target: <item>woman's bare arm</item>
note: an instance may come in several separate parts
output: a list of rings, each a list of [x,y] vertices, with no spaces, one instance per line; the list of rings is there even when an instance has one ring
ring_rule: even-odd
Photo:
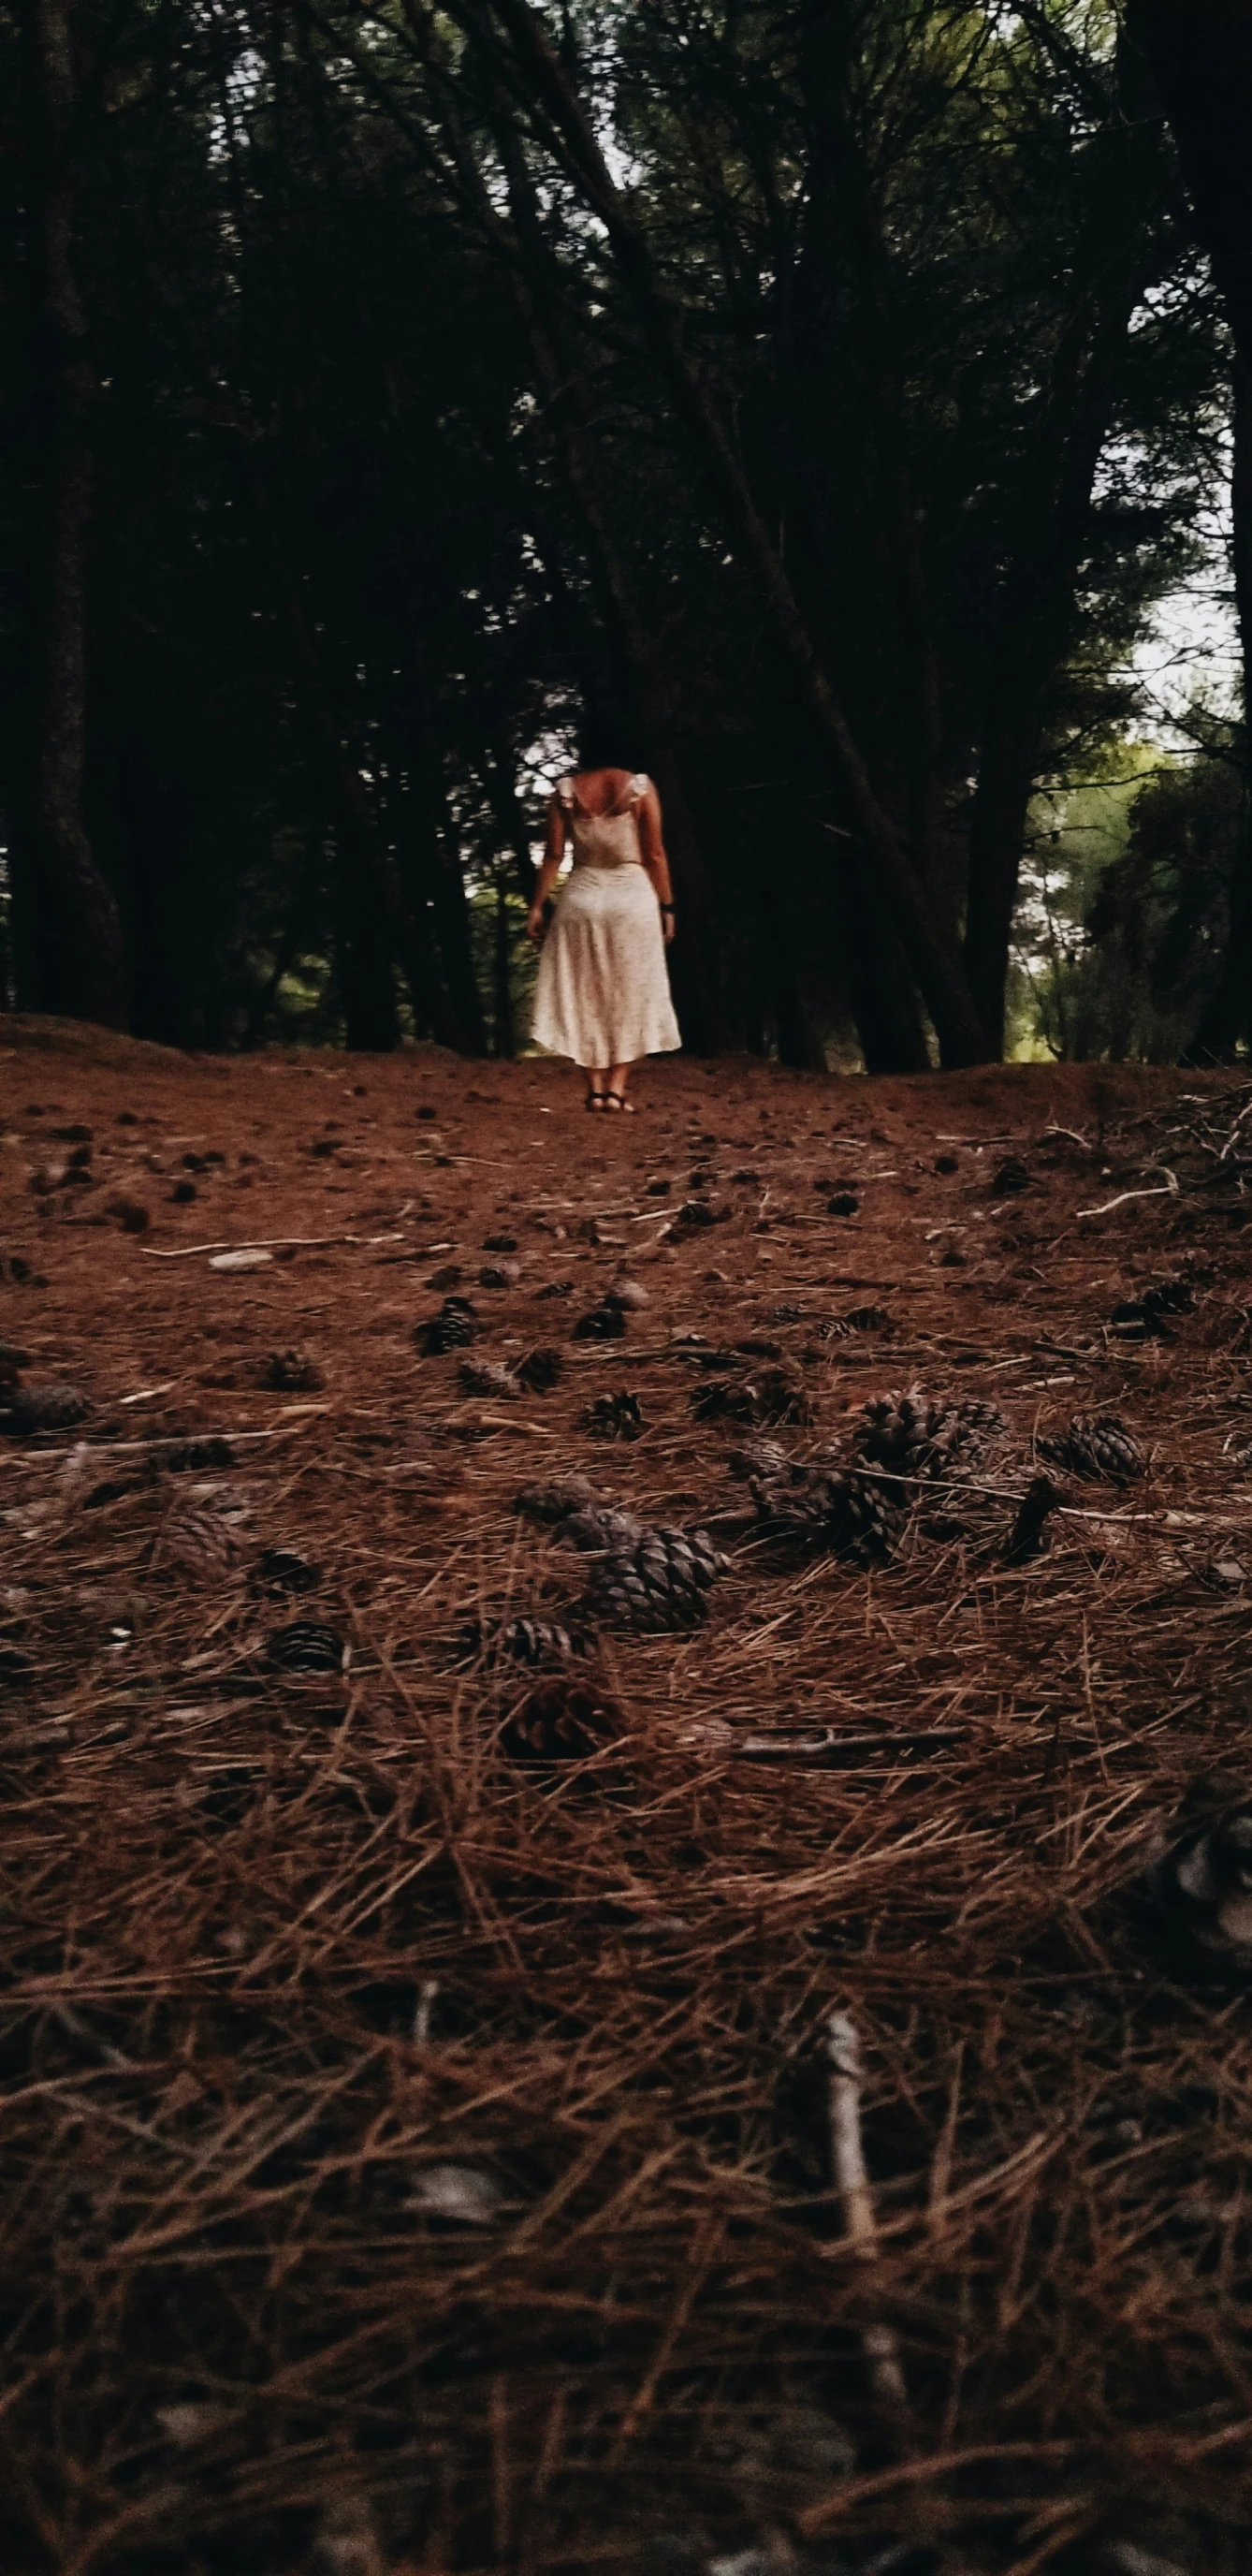
[[[650,782],[637,810],[643,863],[653,884],[661,910],[664,935],[667,942],[673,938],[675,923],[671,879],[663,838],[661,804],[655,785]]]
[[[549,803],[544,855],[526,925],[527,935],[535,942],[542,937],[544,925],[544,908],[550,896],[564,857],[567,833],[566,817],[558,799],[554,796]]]

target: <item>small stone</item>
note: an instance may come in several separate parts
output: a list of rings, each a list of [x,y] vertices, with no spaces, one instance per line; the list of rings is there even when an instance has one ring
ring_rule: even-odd
[[[647,1291],[641,1284],[627,1277],[620,1277],[613,1281],[604,1294],[604,1302],[626,1311],[643,1311],[651,1302]]]
[[[504,2194],[493,2178],[479,2168],[448,2163],[425,2167],[415,2176],[409,2206],[423,2215],[465,2225],[481,2227],[495,2223],[504,2207]]]

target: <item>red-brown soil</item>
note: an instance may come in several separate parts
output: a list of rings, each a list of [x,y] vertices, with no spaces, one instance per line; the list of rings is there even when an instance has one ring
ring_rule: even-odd
[[[635,1118],[589,1118],[564,1068],[329,1056],[194,1061],[95,1034],[0,1021],[0,1341],[91,1402],[78,1426],[0,1441],[0,1772],[5,1796],[4,2459],[16,2568],[46,2571],[314,2570],[858,2570],[898,2542],[900,2572],[1149,2569],[1136,2547],[1193,2576],[1245,2566],[1251,2512],[1246,2145],[1252,2050],[1240,1981],[1206,1981],[1123,1901],[1157,1826],[1201,1774],[1242,1795],[1252,1526],[1242,1108],[1234,1077],[1035,1068],[869,1084],[799,1076],[745,1061],[646,1068]],[[792,1368],[813,1419],[773,1434],[795,1453],[846,1433],[866,1399],[910,1383],[1001,1407],[1014,1449],[969,1529],[910,1528],[884,1569],[782,1560],[744,1535],[745,1488],[726,1476],[736,1428],[696,1417],[689,1335],[779,1344],[728,1369]],[[732,1560],[695,1635],[605,1643],[596,1686],[624,1731],[561,1771],[512,1759],[497,1735],[509,1687],[457,1652],[466,1621],[575,1603],[587,1567],[511,1508],[519,1484],[575,1473],[663,1524],[711,1523]],[[1153,1453],[1148,1478],[1126,1490],[1070,1482],[1039,1557],[1004,1560],[1037,1429],[1083,1409],[1119,1413]],[[877,2251],[857,2254],[829,2171],[822,2023],[839,2006],[860,2033]],[[451,1290],[478,1308],[474,1361],[556,1346],[565,1368],[551,1393],[464,1395],[456,1355],[420,1358],[413,1335]],[[884,1744],[826,1767],[738,1759],[744,1732],[818,1725]],[[1120,1340],[1109,1316],[1195,1255],[1194,1302],[1161,1340]],[[344,1677],[275,1674],[266,1640],[297,1618],[329,1623],[352,1647]],[[625,1268],[648,1294],[619,1342],[574,1341],[572,1324]],[[903,2421],[873,2397],[861,2331],[894,2328],[908,2395]],[[588,1401],[623,1387],[640,1396],[644,1436],[609,1444],[584,1427]],[[257,1569],[280,1546],[321,1569],[310,1592],[284,1597]],[[215,1435],[234,1457],[181,1466],[151,1444]],[[177,1547],[196,1514],[225,1541],[199,1570]],[[868,1303],[890,1325],[826,1340],[822,1323]],[[217,1248],[257,1245],[268,1266],[215,1271]],[[312,1382],[262,1382],[291,1348]],[[693,1197],[719,1221],[664,1231]],[[514,1258],[515,1285],[480,1286],[482,1266]]]

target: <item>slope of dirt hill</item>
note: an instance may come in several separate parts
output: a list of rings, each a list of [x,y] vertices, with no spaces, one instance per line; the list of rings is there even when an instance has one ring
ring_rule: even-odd
[[[35,2572],[636,2570],[639,2574],[1234,2576],[1251,2532],[1246,2135],[1251,2070],[1240,1839],[1204,1829],[1248,1796],[1245,1673],[1252,1563],[1248,1236],[1252,1093],[1232,1076],[1039,1067],[880,1083],[825,1081],[743,1061],[648,1068],[633,1119],[587,1117],[565,1069],[321,1055],[210,1062],[10,1021],[0,1031],[0,1764],[5,1804],[3,2483],[13,2568]],[[625,1526],[515,1510],[519,1489],[583,1480],[599,1503],[671,1532],[640,1568],[604,1551]],[[1180,1809],[1202,1841],[1139,1893],[1144,1858]],[[640,1600],[673,1634],[622,1626]]]

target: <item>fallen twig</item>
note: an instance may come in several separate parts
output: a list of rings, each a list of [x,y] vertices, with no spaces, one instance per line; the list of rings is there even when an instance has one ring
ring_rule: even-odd
[[[1177,1196],[1179,1192],[1179,1184],[1175,1175],[1169,1171],[1165,1185],[1155,1188],[1124,1192],[1097,1207],[1081,1208],[1075,1211],[1076,1219],[1093,1218],[1107,1214],[1130,1202],[1164,1195]]]
[[[866,2262],[873,2263],[878,2257],[878,2229],[864,2156],[860,2112],[862,2065],[858,2032],[848,2013],[836,2009],[826,2018],[826,2048],[831,2069],[828,2100],[832,2171],[841,2200],[846,2231],[853,2246]],[[861,2338],[873,2394],[897,2415],[908,2413],[908,2398],[895,2330],[885,2323],[875,2322],[864,2327]]]

